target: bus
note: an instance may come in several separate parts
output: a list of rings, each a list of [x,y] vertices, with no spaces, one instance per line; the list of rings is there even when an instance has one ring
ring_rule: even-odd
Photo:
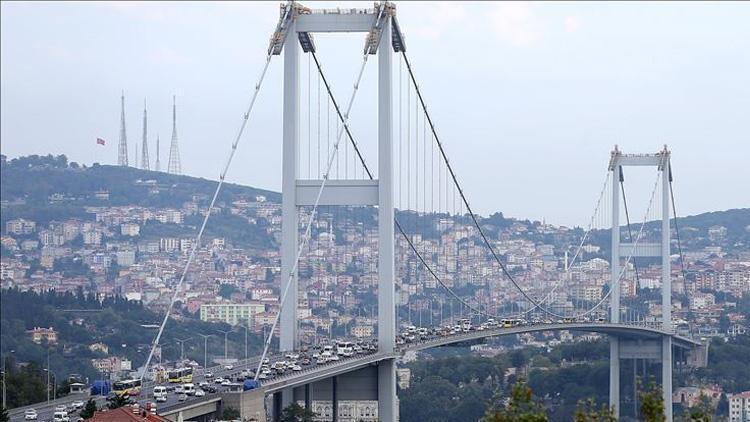
[[[564,317],[563,319],[563,323],[574,323],[576,322],[576,318],[574,317]]]
[[[504,328],[508,328],[516,326],[521,325],[521,320],[519,319],[502,319],[500,323],[500,326]]]
[[[116,381],[113,386],[113,392],[119,396],[129,395],[127,396],[137,396],[140,394],[141,386],[141,379],[129,379],[131,380]]]
[[[168,381],[171,383],[187,383],[192,382],[193,372],[193,368],[189,367],[183,368],[178,368],[170,370],[168,374]]]

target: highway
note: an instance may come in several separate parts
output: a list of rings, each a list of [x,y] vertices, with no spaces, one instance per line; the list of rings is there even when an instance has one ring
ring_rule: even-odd
[[[337,356],[335,360],[324,363],[318,363],[313,359],[314,353],[320,353],[320,347],[304,352],[294,352],[312,360],[309,365],[300,366],[299,371],[287,370],[282,374],[270,373],[266,379],[260,380],[264,388],[271,392],[283,387],[318,378],[343,370],[369,364],[382,358],[391,358],[407,351],[415,351],[469,341],[480,340],[487,337],[517,334],[526,332],[567,330],[596,332],[643,337],[654,337],[662,335],[672,335],[677,341],[676,346],[686,347],[700,343],[695,340],[675,335],[661,329],[660,325],[634,324],[613,324],[605,322],[571,322],[567,323],[555,322],[515,325],[511,327],[505,326],[482,326],[459,332],[443,333],[432,330],[422,335],[416,334],[416,338],[404,340],[403,334],[393,356],[381,356],[370,342],[362,343],[369,346],[358,351],[349,357]],[[197,386],[204,381],[217,389],[217,393],[206,393],[207,397],[227,391],[234,387],[218,385],[213,381],[217,378],[229,378],[236,388],[241,389],[242,380],[237,379],[245,368],[253,374],[261,358],[257,356],[233,363],[231,370],[221,366],[215,366],[205,369],[199,368],[194,371],[192,383]],[[38,421],[51,421],[56,406],[63,405],[69,407],[71,402],[79,400],[85,401],[90,397],[85,394],[75,394],[53,401],[15,409],[8,411],[12,422],[24,420],[24,410],[32,408],[38,411]],[[153,395],[154,382],[145,382],[140,395],[136,399],[142,406],[148,402],[155,402]],[[171,408],[181,404],[176,393],[169,391],[166,402],[157,403],[157,410]],[[277,362],[289,360],[282,354],[274,354],[268,356],[270,366]],[[95,398],[98,407],[106,406],[106,398],[99,396]],[[210,372],[215,376],[211,379],[205,379],[204,372]],[[188,402],[198,401],[201,397],[188,397]],[[71,421],[76,421],[77,411],[71,414]],[[160,385],[170,386],[169,382]]]

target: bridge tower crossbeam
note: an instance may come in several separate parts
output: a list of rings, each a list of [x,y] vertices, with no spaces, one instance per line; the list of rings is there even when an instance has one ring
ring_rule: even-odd
[[[611,154],[609,169],[612,173],[612,232],[611,281],[610,285],[611,295],[610,319],[612,323],[620,323],[620,282],[621,276],[620,259],[624,257],[660,257],[662,268],[662,327],[664,332],[673,333],[671,298],[670,229],[670,152],[665,145],[663,150],[654,154],[623,154],[616,145]],[[662,181],[661,188],[662,212],[661,238],[659,242],[653,243],[638,242],[624,243],[620,241],[620,223],[619,216],[621,192],[619,184],[624,166],[645,166],[656,167],[661,173]],[[618,418],[620,411],[620,359],[626,357],[636,359],[640,358],[645,359],[654,358],[653,353],[616,336],[610,336],[610,383],[609,400]],[[668,421],[672,421],[672,335],[666,335],[661,338],[662,386],[665,414]]]

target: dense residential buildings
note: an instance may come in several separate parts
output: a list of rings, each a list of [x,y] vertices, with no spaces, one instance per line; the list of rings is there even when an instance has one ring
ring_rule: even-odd
[[[179,206],[164,200],[164,207],[114,203],[100,194],[95,205],[83,205],[83,214],[38,222],[27,216],[6,221],[1,234],[0,285],[4,288],[62,293],[84,291],[100,300],[117,295],[136,301],[161,315],[171,300],[189,255],[195,247],[194,258],[177,298],[179,317],[244,326],[260,336],[269,332],[278,314],[282,280],[279,250],[282,220],[280,204],[261,195],[234,195],[228,200],[217,202],[212,223],[200,243],[195,245],[196,223],[207,213],[209,196],[197,193]],[[496,315],[514,313],[528,305],[484,246],[470,219],[455,215],[412,215],[400,215],[412,246],[400,235],[396,238],[396,290],[400,326],[450,326],[469,312],[442,287],[452,288],[468,304]],[[314,222],[309,242],[300,259],[298,307],[300,341],[303,345],[341,337],[366,340],[377,336],[377,232],[371,218],[346,210],[321,209]],[[582,242],[583,229],[495,217],[481,221],[490,243],[520,286],[533,298],[546,298],[549,307],[563,315],[604,300],[611,278],[606,232],[599,232]],[[728,338],[746,333],[749,325],[743,313],[735,311],[737,299],[750,292],[750,250],[736,246],[735,235],[721,225],[694,227],[681,225],[684,262],[676,254],[671,264],[674,294],[673,317],[677,330],[702,336]],[[655,321],[660,315],[661,266],[642,260],[626,263],[620,283],[623,308],[629,317]],[[127,373],[130,364],[112,345],[86,344],[92,366],[103,374]],[[517,338],[523,347],[548,347],[592,338],[563,332],[551,337],[528,335]],[[377,407],[368,402],[353,402],[339,408],[338,420],[377,420]],[[38,344],[58,342],[59,327],[29,329],[28,336]],[[674,397],[675,403],[694,403],[706,387],[687,387]],[[499,354],[497,347],[486,343],[473,349],[477,355]],[[50,196],[50,204],[61,205],[76,200],[64,194]],[[429,273],[411,248],[421,251],[439,280]],[[314,405],[321,415],[332,412],[329,402],[317,401]],[[399,384],[405,389],[412,382],[409,372],[399,372]],[[163,188],[156,182],[148,184],[150,195],[158,196]],[[127,347],[148,348],[148,338]],[[648,225],[643,235],[652,237],[658,234]],[[605,317],[606,308],[591,317]],[[310,217],[302,211],[301,222]],[[750,227],[743,236],[750,237]]]

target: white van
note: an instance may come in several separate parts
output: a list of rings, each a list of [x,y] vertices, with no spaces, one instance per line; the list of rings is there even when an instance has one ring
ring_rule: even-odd
[[[189,396],[193,396],[195,393],[195,385],[192,383],[185,383],[187,384],[183,384],[183,393]]]
[[[55,413],[54,411],[53,421],[56,422],[69,422],[69,418],[66,411],[56,411]]]
[[[158,398],[167,396],[167,391],[166,386],[162,386],[158,385],[154,387],[153,394],[154,398],[158,399]]]

